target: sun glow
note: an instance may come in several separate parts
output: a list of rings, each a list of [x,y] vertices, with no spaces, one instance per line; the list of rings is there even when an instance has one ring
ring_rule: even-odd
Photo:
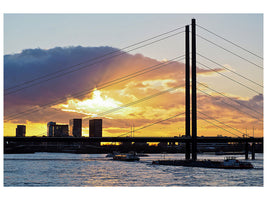
[[[81,100],[77,99],[69,99],[66,104],[60,104],[52,107],[55,108],[60,109],[63,111],[70,112],[74,112],[87,115],[88,116],[94,116],[98,113],[104,112],[111,109],[119,107],[122,103],[111,98],[106,96],[103,97],[102,92],[99,90],[95,89],[93,92],[92,98],[90,100],[89,98]]]

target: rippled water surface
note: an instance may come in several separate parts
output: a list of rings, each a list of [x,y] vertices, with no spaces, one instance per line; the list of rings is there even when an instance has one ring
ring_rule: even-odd
[[[244,170],[222,169],[214,169],[178,166],[169,166],[151,165],[152,161],[158,159],[183,159],[185,154],[151,154],[147,157],[141,157],[139,162],[130,162],[114,161],[110,158],[106,158],[104,154],[77,154],[55,153],[37,153],[33,154],[4,154],[4,186],[263,186],[263,154],[256,154],[256,161],[248,160],[254,165],[255,169]],[[223,159],[224,156],[204,155],[198,155],[198,159]],[[244,155],[236,156],[241,162],[244,158]]]

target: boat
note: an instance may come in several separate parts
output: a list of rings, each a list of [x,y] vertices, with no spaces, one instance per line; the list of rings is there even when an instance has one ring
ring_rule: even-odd
[[[178,166],[195,167],[212,168],[231,169],[250,169],[254,168],[252,164],[248,162],[242,162],[238,160],[234,157],[226,157],[223,161],[219,161],[203,160],[199,160],[195,161],[191,160],[161,160],[153,161],[152,164],[159,165],[169,165]]]
[[[238,160],[234,157],[226,157],[222,164],[221,163],[221,168],[228,169],[249,169],[254,168],[252,164],[249,162],[243,162],[242,160],[242,162]]]
[[[135,154],[137,153],[129,153],[127,154],[118,154],[113,156],[113,160],[124,161],[138,161],[141,159]]]
[[[119,154],[119,152],[114,151],[113,153],[109,153],[105,156],[108,157],[114,157],[114,156]]]

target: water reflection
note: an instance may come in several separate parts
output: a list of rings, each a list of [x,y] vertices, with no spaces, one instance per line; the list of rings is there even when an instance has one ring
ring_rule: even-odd
[[[155,154],[148,157],[141,157],[140,162],[128,162],[114,161],[110,158],[106,158],[104,154],[75,154],[53,153],[38,153],[34,154],[9,154],[4,155],[4,185],[7,186],[263,186],[263,154],[256,154],[256,160],[251,161],[256,168],[251,170],[232,170],[218,169],[196,168],[177,166],[160,166],[151,164],[152,160],[162,159],[162,154]],[[164,159],[184,159],[184,154],[167,154]],[[205,155],[200,155],[199,159],[223,159],[223,156]],[[242,156],[236,158],[242,160]]]

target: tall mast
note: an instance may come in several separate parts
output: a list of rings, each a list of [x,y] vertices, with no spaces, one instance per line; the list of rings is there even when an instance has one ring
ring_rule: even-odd
[[[197,160],[197,101],[196,84],[196,24],[195,19],[192,19],[192,160]]]
[[[188,24],[185,28],[185,50],[186,54],[185,61],[185,100],[186,118],[185,122],[186,132],[186,136],[189,137],[190,137],[190,42],[189,37],[189,26]],[[188,160],[190,159],[190,142],[186,142],[186,150],[185,159]]]

